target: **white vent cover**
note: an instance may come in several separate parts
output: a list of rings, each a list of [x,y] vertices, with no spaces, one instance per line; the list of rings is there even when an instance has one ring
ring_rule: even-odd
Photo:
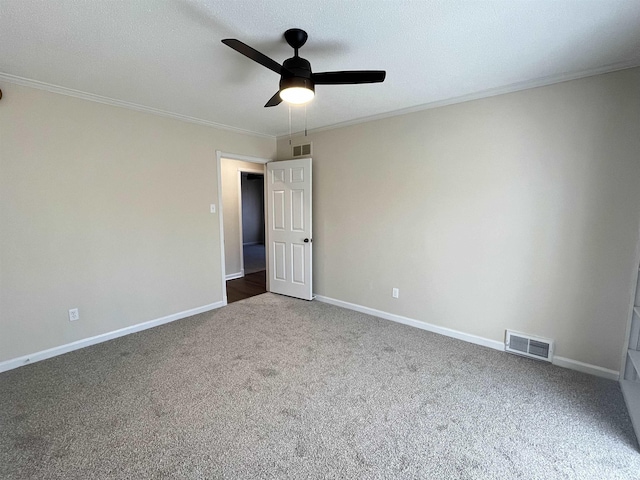
[[[553,340],[536,337],[507,330],[505,341],[505,351],[516,354],[551,362],[553,355]]]
[[[292,147],[293,149],[293,157],[307,156],[311,155],[311,143],[307,143],[309,144],[297,145]]]

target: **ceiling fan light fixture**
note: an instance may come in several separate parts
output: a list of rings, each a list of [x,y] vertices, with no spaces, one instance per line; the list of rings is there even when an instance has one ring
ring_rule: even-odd
[[[285,101],[292,104],[304,104],[312,100],[315,95],[314,91],[305,87],[291,87],[280,91],[280,97]]]
[[[298,105],[307,103],[313,99],[315,95],[313,82],[309,79],[301,77],[286,77],[281,79],[280,86],[280,96],[282,100],[289,103]]]

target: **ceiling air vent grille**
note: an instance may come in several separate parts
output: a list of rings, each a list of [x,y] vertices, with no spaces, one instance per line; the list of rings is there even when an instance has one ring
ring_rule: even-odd
[[[293,157],[307,156],[311,155],[311,143],[306,144],[293,146]]]
[[[537,359],[551,362],[553,354],[553,340],[550,340],[506,330],[505,347],[505,351]]]

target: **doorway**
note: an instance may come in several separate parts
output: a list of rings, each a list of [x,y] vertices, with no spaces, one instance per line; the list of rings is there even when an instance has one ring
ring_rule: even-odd
[[[268,163],[268,160],[216,151],[218,180],[219,224],[223,304],[265,292],[271,292],[307,300],[313,300],[312,273],[312,205],[311,158],[306,158]],[[267,246],[265,253],[265,269],[245,276],[244,236],[241,232],[242,173],[244,167],[248,173],[261,174],[263,182],[263,209],[266,228],[263,241]],[[228,298],[238,283],[240,295]],[[211,205],[211,211],[215,214],[215,205]],[[229,283],[234,280],[244,280],[244,282]],[[255,288],[258,281],[261,289]]]
[[[240,197],[239,201],[240,229],[240,239],[242,251],[241,266],[241,271],[244,275],[240,278],[227,281],[227,302],[231,303],[260,294],[266,293],[266,258],[265,235],[264,198],[264,174],[238,169]]]
[[[267,292],[267,257],[265,249],[264,168],[265,160],[246,157],[218,153],[220,180],[220,214],[222,222],[221,232],[223,241],[223,277],[224,295],[226,303],[231,303],[263,293]]]

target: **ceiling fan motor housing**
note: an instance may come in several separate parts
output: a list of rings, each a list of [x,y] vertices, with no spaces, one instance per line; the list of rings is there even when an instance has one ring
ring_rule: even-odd
[[[284,61],[283,66],[284,68],[281,76],[280,85],[280,90],[287,88],[297,87],[304,88],[315,91],[314,84],[311,78],[312,75],[310,63],[306,59],[296,56],[295,56]]]
[[[315,88],[314,84],[310,79],[299,77],[285,77],[283,76],[280,81],[280,91],[290,88],[298,87],[299,88],[304,88],[315,92]]]

